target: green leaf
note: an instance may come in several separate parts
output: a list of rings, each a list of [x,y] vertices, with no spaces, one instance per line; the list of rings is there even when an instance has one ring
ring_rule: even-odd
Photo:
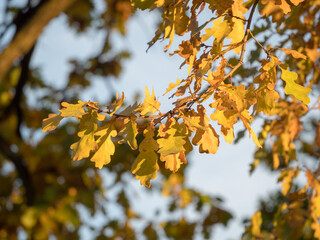
[[[56,129],[60,123],[60,121],[64,118],[61,116],[61,112],[60,114],[49,114],[48,118],[44,119],[43,118],[42,125],[42,131],[44,132],[51,131]]]
[[[66,102],[62,102],[61,105],[65,108],[63,108],[60,110],[62,118],[63,117],[74,117],[79,118],[85,114],[84,106],[85,106],[87,102],[83,102],[79,100],[77,104],[70,104]]]
[[[304,87],[296,83],[295,80],[297,80],[298,76],[297,73],[286,70],[285,68],[288,68],[284,65],[280,66],[281,71],[282,69],[281,79],[285,81],[286,82],[285,91],[286,94],[291,95],[295,97],[299,100],[303,102],[305,104],[309,104],[310,102],[310,98],[306,95],[312,91],[310,88],[308,88]]]

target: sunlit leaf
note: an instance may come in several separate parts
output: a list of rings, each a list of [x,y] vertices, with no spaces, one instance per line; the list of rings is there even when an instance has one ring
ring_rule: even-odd
[[[114,153],[115,151],[115,147],[113,142],[111,138],[116,136],[117,135],[117,131],[116,131],[112,121],[111,122],[106,124],[102,127],[96,131],[94,135],[99,137],[97,141],[98,146],[96,151],[90,160],[90,161],[94,162],[96,167],[100,169],[105,165],[106,165],[111,162],[111,157]]]
[[[160,103],[157,99],[156,101],[154,90],[152,90],[152,94],[151,96],[146,86],[145,90],[145,94],[146,96],[142,104],[136,108],[136,110],[141,112],[141,115],[145,115],[148,113],[154,113],[158,111],[159,111]]]
[[[149,188],[151,186],[150,181],[151,180],[156,178],[157,174],[157,172],[156,172],[159,168],[157,161],[158,161],[158,156],[156,152],[157,151],[159,147],[157,141],[153,139],[154,135],[154,130],[152,125],[148,125],[148,128],[144,130],[144,137],[145,137],[139,146],[139,154],[132,166],[131,170],[133,174],[136,174],[136,179],[141,181],[140,182],[142,186],[143,185]]]
[[[49,114],[48,118],[44,119],[43,118],[42,127],[42,131],[44,132],[51,131],[57,128],[60,122],[63,118],[61,115],[61,113],[59,114]]]
[[[304,87],[296,83],[295,80],[297,80],[298,76],[297,73],[286,70],[286,66],[280,66],[281,71],[282,69],[281,79],[285,81],[286,83],[285,89],[285,93],[289,95],[292,95],[301,101],[305,104],[309,104],[310,102],[310,98],[306,95],[311,92],[311,89],[309,88]]]
[[[62,118],[63,117],[74,117],[79,118],[85,114],[84,106],[85,106],[87,102],[83,102],[79,100],[77,104],[70,104],[66,102],[62,102],[61,104],[63,108],[60,110]]]

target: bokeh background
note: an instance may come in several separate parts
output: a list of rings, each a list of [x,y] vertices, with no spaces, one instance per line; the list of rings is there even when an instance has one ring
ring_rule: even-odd
[[[15,63],[0,86],[1,117],[0,190],[0,239],[26,239],[30,237],[34,239],[151,239],[172,237],[176,239],[239,239],[244,229],[243,220],[250,217],[259,207],[259,199],[266,199],[282,187],[277,182],[278,175],[267,170],[261,165],[250,175],[250,169],[256,147],[246,132],[244,138],[232,145],[222,141],[217,155],[199,154],[197,148],[187,156],[188,164],[173,176],[165,170],[161,171],[158,178],[152,182],[152,189],[144,189],[130,172],[132,162],[136,154],[123,147],[119,148],[110,165],[98,171],[89,160],[84,159],[78,162],[72,162],[68,148],[78,138],[75,134],[77,127],[76,121],[64,121],[62,127],[49,134],[41,132],[41,120],[51,112],[57,113],[62,101],[74,102],[78,99],[85,101],[98,101],[101,105],[110,103],[117,93],[125,92],[127,105],[142,100],[145,87],[153,88],[163,111],[170,109],[172,100],[167,99],[169,95],[163,96],[168,84],[186,76],[186,68],[179,68],[181,61],[177,55],[169,56],[177,47],[174,43],[169,52],[164,52],[165,42],[157,43],[146,52],[148,42],[153,38],[160,16],[158,12],[132,12],[127,1],[78,0],[76,4],[54,19],[47,25],[30,53],[30,62],[25,56]],[[0,2],[0,52],[8,45],[17,32],[27,21],[19,22],[18,15],[23,19],[29,19],[24,13],[37,6],[42,1],[4,0]],[[262,123],[258,119],[253,125],[254,131],[259,132]],[[237,125],[235,133],[244,130],[242,125]],[[26,77],[21,76],[23,71],[27,71]],[[16,23],[9,25],[17,19]]]

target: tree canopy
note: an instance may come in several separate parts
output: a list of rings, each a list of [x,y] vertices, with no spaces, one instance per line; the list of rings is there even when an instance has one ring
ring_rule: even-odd
[[[4,170],[0,177],[9,185],[1,188],[1,201],[0,236],[13,237],[17,235],[19,226],[30,238],[41,239],[53,235],[60,239],[78,236],[81,225],[77,203],[94,212],[101,211],[106,214],[103,200],[110,201],[106,196],[102,178],[97,169],[106,169],[115,175],[113,186],[120,186],[117,195],[117,202],[122,208],[124,217],[107,221],[97,236],[104,238],[137,239],[142,233],[149,240],[164,237],[175,239],[191,239],[198,234],[210,239],[213,226],[218,223],[227,224],[232,215],[220,206],[219,199],[188,188],[184,183],[184,171],[187,166],[187,154],[197,148],[202,154],[215,154],[219,149],[220,142],[237,143],[246,131],[257,146],[250,172],[254,171],[258,164],[263,163],[272,171],[280,173],[278,180],[282,185],[282,191],[271,197],[270,201],[262,201],[260,208],[246,224],[242,239],[320,239],[319,209],[320,189],[319,176],[320,172],[319,157],[320,151],[319,84],[320,0],[226,0],[220,1],[202,0],[137,0],[127,1],[105,0],[103,10],[93,0],[43,0],[39,1],[27,1],[22,8],[6,0],[1,39],[11,38],[3,46],[0,56],[1,125],[6,131],[0,134],[1,168],[6,169],[8,162],[13,163],[15,170]],[[81,100],[81,91],[90,86],[93,76],[119,76],[122,60],[129,55],[125,52],[114,52],[110,35],[115,32],[126,33],[126,24],[132,16],[140,11],[159,11],[159,24],[154,36],[148,44],[148,49],[160,41],[166,41],[165,51],[181,57],[181,66],[186,72],[186,77],[172,82],[164,94],[145,87],[145,96],[142,102],[126,103],[124,91],[107,104]],[[72,60],[73,69],[63,90],[48,85],[37,70],[31,68],[30,61],[38,38],[46,25],[63,11],[67,15],[69,26],[80,33],[92,28],[105,33],[105,41],[99,53],[83,62]],[[170,198],[169,213],[190,208],[199,215],[201,220],[169,219],[161,224],[153,222],[145,222],[144,230],[136,230],[131,224],[133,219],[139,219],[138,215],[133,212],[123,176],[130,171],[140,183],[146,187],[160,191]],[[35,107],[25,101],[26,96],[23,90],[27,87],[35,91],[45,91],[49,93],[37,100],[41,103]],[[24,138],[23,133],[35,134],[42,119],[42,132],[55,130],[36,143]],[[164,113],[158,95],[168,95],[172,102],[172,108]],[[262,125],[260,132],[255,132],[250,124],[257,119],[261,119]],[[234,133],[235,124],[241,124],[246,130]],[[57,128],[63,118],[72,118],[76,121],[63,122],[62,126]],[[154,186],[152,180],[160,176],[162,181]],[[65,146],[70,146],[72,162]],[[13,28],[15,33],[10,37],[8,31]]]

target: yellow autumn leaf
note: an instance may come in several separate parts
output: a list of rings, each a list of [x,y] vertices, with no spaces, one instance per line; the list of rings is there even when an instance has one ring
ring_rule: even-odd
[[[62,112],[61,113],[61,116],[64,117],[74,117],[79,118],[85,114],[84,106],[85,106],[87,102],[83,102],[79,100],[77,104],[70,104],[66,102],[62,102],[61,105],[64,107],[58,111]]]
[[[311,210],[313,214],[316,218],[319,218],[320,216],[320,191],[319,193],[320,188],[319,185],[316,189],[317,193],[317,195],[312,198],[311,201]]]
[[[251,123],[253,119],[253,117],[249,115],[249,111],[247,110],[243,110],[240,115],[240,119],[241,119],[245,127],[248,129],[249,133],[249,137],[253,136],[252,137],[253,142],[257,144],[258,147],[262,148],[262,146],[259,141],[259,140],[250,125],[250,121]]]
[[[266,16],[270,16],[271,15],[279,10],[281,10],[284,14],[288,14],[291,10],[291,9],[290,5],[285,1],[287,0],[261,0],[262,5],[266,5],[260,10],[261,14],[262,14]]]
[[[231,26],[230,28],[230,23],[228,21],[224,21],[220,23],[218,28],[217,30],[213,32],[213,36],[215,37],[215,41],[217,42],[221,42],[229,35],[232,30]]]
[[[214,21],[213,20],[213,25],[215,25],[211,28],[209,28],[205,29],[205,34],[201,36],[201,42],[203,42],[207,41],[210,37],[214,36],[214,33],[219,29],[221,22],[222,24],[223,17],[221,17],[219,18]]]
[[[238,122],[237,118],[238,114],[236,111],[229,111],[227,112],[216,109],[215,112],[210,115],[210,118],[215,121],[216,120],[217,120],[219,125],[223,126],[228,129],[233,128],[233,125]]]
[[[223,126],[221,126],[221,132],[224,136],[224,140],[228,143],[231,144],[235,138],[234,133],[234,129],[232,128],[226,128]]]
[[[170,83],[166,91],[163,95],[164,97],[165,95],[166,94],[174,88],[178,86],[181,82],[178,78],[176,82],[177,83]]]
[[[198,129],[193,139],[192,138],[192,143],[195,145],[200,145],[199,150],[200,153],[209,153],[214,154],[217,152],[219,145],[219,135],[215,132],[214,128],[210,125],[209,125],[207,130]]]
[[[280,97],[278,93],[274,90],[270,90],[266,87],[262,89],[260,90],[262,91],[257,92],[257,96],[256,94],[257,100],[257,112],[261,112],[261,111],[265,113],[270,113],[271,110],[275,107],[275,103]]]
[[[95,163],[95,167],[99,168],[100,169],[105,165],[107,165],[111,160],[111,156],[114,154],[115,150],[115,146],[111,138],[116,136],[117,135],[117,131],[115,129],[113,122],[111,122],[106,124],[102,127],[96,131],[95,136],[99,136],[98,140],[97,141],[98,146],[96,151],[90,160],[91,161]]]
[[[63,118],[61,115],[61,113],[59,114],[49,114],[48,118],[44,119],[43,118],[42,125],[42,131],[44,132],[51,131],[57,128],[60,122]]]
[[[291,49],[276,47],[271,49],[278,49],[284,51],[287,55],[289,54],[293,56],[295,58],[301,58],[305,60],[306,59],[308,58],[303,54],[295,50]]]
[[[109,115],[112,116],[122,105],[124,101],[125,97],[124,98],[124,94],[122,91],[122,95],[120,98],[118,93],[117,92],[116,99],[113,103],[106,107],[108,108],[110,112]]]
[[[291,188],[293,184],[293,179],[297,177],[299,173],[299,169],[295,169],[289,168],[282,171],[280,177],[279,176],[278,181],[282,181],[282,191],[283,195],[287,195]]]
[[[165,50],[169,49],[173,41],[175,33],[175,28],[174,19],[175,21],[176,8],[174,8],[173,13],[169,18],[169,22],[170,24],[165,27],[164,38],[164,39],[169,38],[170,38],[169,43],[168,45],[164,47]]]
[[[233,24],[232,29],[230,33],[227,37],[229,39],[231,39],[231,43],[229,44],[235,44],[239,43],[243,40],[245,32],[244,31],[245,28],[244,27],[245,22],[243,20],[239,19],[240,18],[245,19],[243,16],[243,14],[248,10],[242,6],[242,4],[243,0],[234,0],[234,2],[232,5],[232,15],[236,17],[233,17],[232,16],[232,20]],[[233,50],[237,54],[241,53],[242,45],[241,45]],[[238,18],[234,18],[237,17],[239,17]]]
[[[136,111],[140,111],[141,115],[145,115],[149,113],[154,113],[158,111],[159,111],[160,103],[157,99],[156,101],[154,90],[152,90],[152,94],[151,96],[147,87],[145,89],[145,94],[146,96],[142,104],[137,107],[136,110]]]
[[[92,150],[96,150],[98,146],[95,140],[94,135],[94,134],[97,129],[97,123],[98,119],[99,121],[104,119],[104,115],[99,114],[96,110],[94,110],[90,109],[86,114],[82,116],[80,122],[80,127],[79,125],[80,130],[78,133],[80,140],[72,144],[69,148],[73,150],[72,159],[75,161],[80,160],[84,158],[87,158]]]
[[[161,137],[157,140],[158,145],[159,143],[159,148],[158,153],[165,156],[167,155],[174,154],[181,152],[185,152],[185,150],[184,146],[186,143],[186,135],[180,130],[182,130],[187,127],[182,124],[180,125],[174,118],[170,118],[167,122],[166,124],[162,124],[159,128],[159,133],[157,135]]]
[[[260,234],[261,233],[260,230],[262,222],[261,212],[259,211],[258,211],[252,216],[251,221],[251,232],[253,236],[258,237]]]
[[[296,6],[302,2],[306,1],[304,0],[290,0],[291,4],[292,3]]]
[[[94,133],[93,131],[89,131],[83,130],[78,133],[79,138],[80,136],[81,138],[81,139],[70,146],[70,149],[73,150],[72,159],[75,161],[81,160],[81,159],[89,157],[90,151],[95,150],[97,147],[97,145],[94,139]]]
[[[297,73],[286,70],[287,67],[285,65],[281,65],[280,68],[282,70],[281,79],[285,81],[286,82],[285,91],[286,94],[291,95],[295,97],[299,100],[303,102],[305,104],[309,104],[310,102],[310,98],[306,95],[312,91],[311,88],[304,87],[296,83],[295,80],[297,80],[298,76]]]
[[[165,155],[160,155],[160,160],[163,162],[165,162],[165,168],[170,170],[174,173],[177,172],[181,165],[181,164],[185,164],[187,163],[184,152],[180,152],[180,153]]]
[[[150,181],[151,180],[156,178],[157,174],[157,172],[156,172],[159,168],[157,161],[158,160],[158,156],[155,152],[159,149],[157,142],[153,139],[154,133],[154,126],[149,124],[147,128],[147,129],[144,130],[144,137],[145,137],[139,146],[139,152],[140,152],[132,166],[131,170],[133,174],[136,174],[136,179],[140,181],[141,185],[145,185],[144,186],[149,188],[151,186]]]
[[[199,145],[199,152],[202,153],[210,153],[214,154],[217,152],[219,145],[219,136],[214,129],[209,123],[210,119],[209,118],[206,114],[206,110],[205,109],[202,105],[198,105],[197,107],[198,113],[197,113],[200,118],[199,125],[203,127],[201,128],[197,128],[196,134],[195,135],[192,140],[192,144],[195,145]]]
[[[136,137],[138,133],[137,125],[135,116],[134,118],[133,116],[128,123],[125,126],[124,132],[126,135],[125,139],[128,144],[131,148],[132,150],[136,150],[138,147],[138,146],[137,142]]]

